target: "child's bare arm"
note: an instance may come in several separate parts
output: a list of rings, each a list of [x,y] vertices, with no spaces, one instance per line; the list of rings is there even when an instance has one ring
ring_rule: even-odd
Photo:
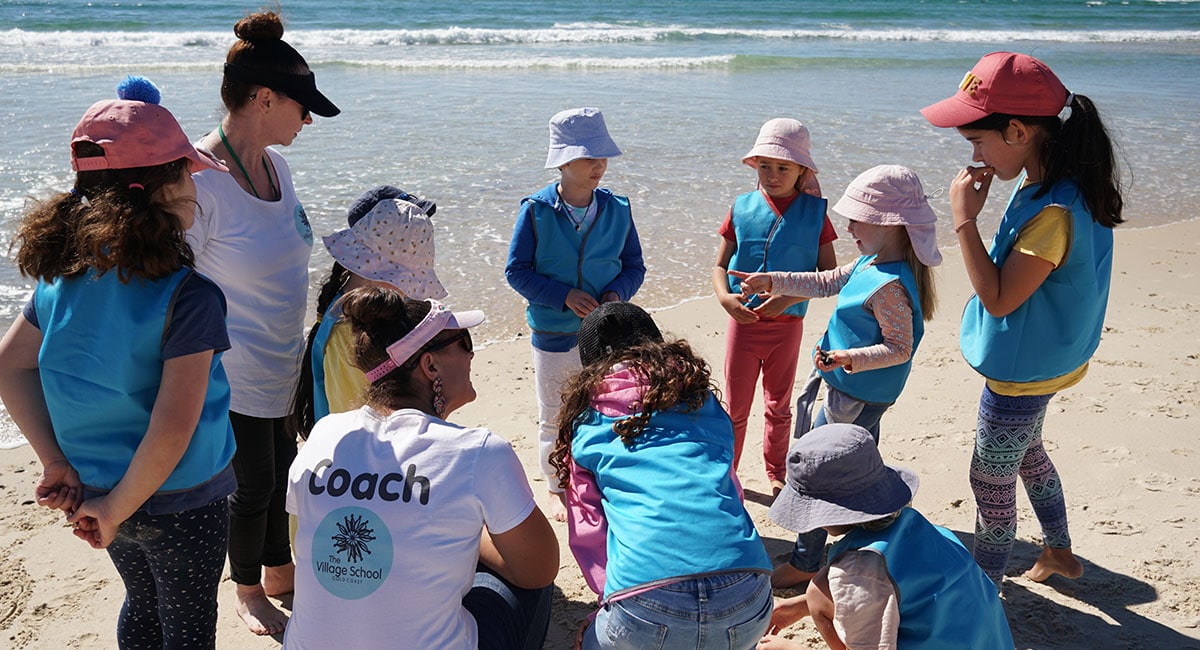
[[[838,634],[833,624],[834,614],[834,605],[828,582],[828,566],[813,578],[805,594],[809,610],[818,631],[831,650],[846,650],[846,646]]]

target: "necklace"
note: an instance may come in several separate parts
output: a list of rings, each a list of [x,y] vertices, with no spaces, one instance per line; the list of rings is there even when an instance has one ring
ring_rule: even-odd
[[[252,192],[256,198],[263,200],[257,191],[251,178],[242,162],[230,144],[223,130],[223,125],[219,124],[218,129],[220,139],[246,180]],[[263,167],[266,174],[271,192],[272,201],[278,195],[278,191],[272,180],[270,170],[264,157],[262,160]]]

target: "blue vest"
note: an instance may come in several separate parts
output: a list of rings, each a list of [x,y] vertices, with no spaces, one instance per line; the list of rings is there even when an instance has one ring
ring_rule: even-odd
[[[125,285],[114,270],[97,277],[93,272],[78,278],[39,282],[33,297],[43,338],[38,357],[41,384],[58,444],[87,487],[110,491],[125,474],[137,448],[145,436],[160,385],[164,360],[161,348],[178,286],[193,271],[185,268],[156,281],[135,278]],[[214,354],[201,416],[184,455],[156,494],[189,489],[209,480],[228,465],[236,448],[228,416],[230,389],[218,354]]]
[[[340,306],[341,294],[340,292],[333,300],[322,317],[313,341],[310,362],[313,380],[313,397],[314,423],[330,413],[330,407],[325,388],[325,379],[324,364],[325,348],[335,324],[341,321],[342,317]]]
[[[1012,650],[1014,643],[995,585],[985,575],[967,550],[949,530],[932,524],[913,508],[904,508],[896,521],[881,531],[873,532],[856,527],[835,544],[830,551],[831,562],[849,550],[869,550],[882,556],[898,593],[899,616],[897,648],[928,650]]]
[[[1002,267],[1013,248],[1021,229],[1047,205],[1065,206],[1071,212],[1073,236],[1067,258],[1022,305],[1005,317],[989,315],[976,296],[972,296],[964,310],[960,332],[960,345],[964,356],[970,365],[987,378],[1011,382],[1032,382],[1056,378],[1077,369],[1090,359],[1099,343],[1108,299],[1113,249],[1112,229],[1094,222],[1083,196],[1074,182],[1062,181],[1039,199],[1032,198],[1039,186],[1033,185],[1015,190],[992,243],[989,256],[998,267]]]
[[[884,342],[877,318],[862,305],[880,288],[898,278],[912,302],[913,357],[923,336],[924,328],[923,314],[915,278],[908,263],[901,261],[873,265],[874,256],[861,256],[852,271],[851,277],[838,294],[837,305],[831,317],[826,331],[819,345],[822,350],[841,350],[874,345]],[[849,396],[861,401],[879,404],[892,404],[899,396],[911,371],[912,361],[911,357],[907,362],[885,368],[849,373],[840,367],[830,372],[822,372],[823,379],[831,386]]]
[[[783,214],[778,214],[759,190],[736,197],[732,210],[732,222],[737,243],[736,249],[729,262],[728,269],[750,273],[774,271],[816,271],[821,234],[824,226],[828,200],[800,193]],[[802,301],[786,309],[783,313],[798,317],[806,315],[808,301]],[[740,292],[740,280],[727,275],[731,292]],[[756,296],[746,305],[752,308],[760,305],[761,299]]]
[[[732,423],[711,394],[697,412],[666,411],[653,413],[646,428],[627,446],[611,427],[616,420],[590,409],[576,428],[571,445],[572,458],[576,464],[592,473],[603,498],[608,530],[605,600],[624,590],[680,576],[731,570],[771,570],[771,563],[730,475],[733,453]],[[702,553],[694,543],[699,534],[704,540]]]
[[[526,197],[532,204],[537,245],[534,266],[536,272],[599,298],[601,292],[622,270],[621,256],[633,224],[628,198],[598,189],[594,194],[599,212],[585,232],[577,231],[566,215],[544,202]],[[526,310],[527,323],[536,332],[555,335],[575,335],[582,320],[569,308],[558,309],[529,303]]]

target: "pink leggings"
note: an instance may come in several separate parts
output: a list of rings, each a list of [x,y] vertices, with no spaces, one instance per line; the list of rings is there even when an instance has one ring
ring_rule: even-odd
[[[765,423],[763,435],[763,455],[768,479],[783,481],[786,475],[785,460],[791,437],[792,421],[791,401],[803,329],[803,319],[788,319],[740,324],[731,319],[726,339],[725,372],[725,396],[735,435],[734,468],[738,468],[746,435],[748,420],[759,375],[761,372],[765,412]]]

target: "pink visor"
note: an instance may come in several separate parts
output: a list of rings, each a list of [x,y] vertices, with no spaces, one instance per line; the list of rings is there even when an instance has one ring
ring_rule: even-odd
[[[436,300],[428,299],[431,308],[424,318],[407,334],[386,348],[389,358],[370,371],[366,373],[367,380],[373,383],[407,362],[442,331],[448,329],[463,329],[472,327],[482,322],[485,317],[481,310],[466,311],[455,314]]]

